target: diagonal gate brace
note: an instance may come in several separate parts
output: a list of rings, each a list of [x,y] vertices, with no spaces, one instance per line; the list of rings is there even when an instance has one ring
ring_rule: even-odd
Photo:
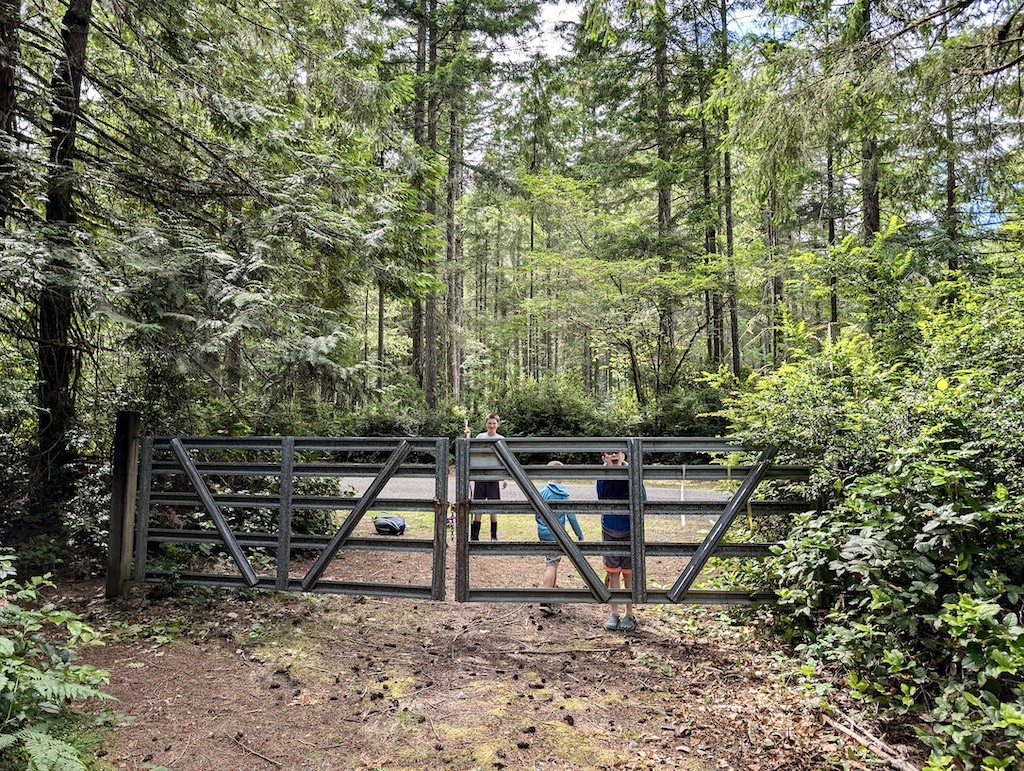
[[[525,472],[504,441],[499,439],[494,443],[494,450],[504,464],[507,470],[517,483],[533,507],[545,521],[550,531],[554,535],[562,550],[569,558],[580,573],[590,590],[592,595],[601,602],[608,602],[612,596],[610,592],[584,557],[581,551],[571,540],[545,501],[541,497]]]
[[[170,447],[177,458],[210,516],[220,536],[224,542],[243,579],[247,586],[254,587],[259,583],[259,579],[248,561],[211,493],[180,439],[176,437],[170,440]]]
[[[768,447],[762,453],[757,462],[749,471],[740,487],[729,502],[717,521],[696,551],[671,589],[667,592],[667,598],[675,604],[687,593],[701,571],[716,549],[738,513],[745,507],[757,486],[767,473],[777,452],[777,447]]]
[[[356,526],[373,504],[384,487],[400,466],[411,450],[412,446],[408,441],[403,439],[398,445],[381,469],[357,504],[352,509],[345,521],[300,582],[303,591],[310,591],[317,582],[329,563],[354,530]]]

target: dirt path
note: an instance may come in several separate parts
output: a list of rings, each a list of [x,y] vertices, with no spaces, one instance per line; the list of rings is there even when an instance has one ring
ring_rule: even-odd
[[[631,769],[652,768],[766,770],[885,767],[844,734],[823,723],[817,700],[796,684],[791,664],[750,626],[733,626],[711,608],[640,609],[641,628],[630,636],[603,630],[603,607],[575,604],[550,620],[525,604],[464,604],[262,593],[153,600],[140,589],[129,599],[106,604],[99,584],[70,586],[60,599],[110,635],[107,646],[86,651],[85,659],[109,671],[117,711],[133,718],[118,730],[118,744],[104,759],[112,768],[211,771],[274,769]]]

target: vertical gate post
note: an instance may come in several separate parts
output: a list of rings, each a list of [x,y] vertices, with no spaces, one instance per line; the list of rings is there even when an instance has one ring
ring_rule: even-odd
[[[431,599],[437,601],[445,600],[448,511],[448,469],[449,443],[446,438],[436,438],[434,454],[435,462],[435,511],[433,539]]]
[[[455,598],[457,602],[468,602],[470,581],[469,572],[469,523],[470,513],[469,508],[470,484],[469,480],[470,462],[470,439],[455,439],[456,478],[455,482],[456,524],[455,540],[456,546],[455,587]]]
[[[148,536],[149,531],[153,477],[152,467],[153,463],[155,440],[153,436],[144,436],[141,440],[141,454],[139,474],[139,487],[134,524],[135,536],[134,561],[133,575],[136,582],[141,583],[145,582],[146,576],[149,540]]]
[[[282,439],[280,476],[279,485],[279,507],[276,558],[276,571],[275,588],[280,591],[285,591],[288,587],[290,571],[291,541],[292,528],[295,443],[294,437],[286,437]]]
[[[632,557],[632,596],[631,601],[635,604],[643,604],[647,602],[647,578],[646,565],[644,500],[645,490],[643,483],[643,471],[644,461],[641,438],[635,437],[627,439],[629,464],[628,469],[630,514],[631,526],[630,530],[631,536],[630,552]]]
[[[108,600],[125,595],[132,566],[132,552],[134,543],[135,501],[137,489],[139,458],[140,413],[131,411],[121,411],[117,414],[113,445],[113,464],[112,489],[105,595]]]

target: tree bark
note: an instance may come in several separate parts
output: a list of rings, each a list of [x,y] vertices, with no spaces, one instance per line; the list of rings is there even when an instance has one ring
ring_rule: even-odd
[[[828,246],[831,250],[836,244],[837,235],[836,230],[835,191],[834,156],[831,146],[827,158],[826,197],[826,213],[828,225]],[[829,275],[830,325],[838,325],[839,319],[837,288],[838,280],[834,270]]]
[[[0,0],[0,229],[4,228],[15,210],[17,180],[14,159],[15,138],[17,115],[17,93],[16,84],[20,53],[20,2],[16,0]]]
[[[947,265],[950,271],[957,271],[959,267],[959,233],[956,203],[956,157],[954,139],[954,125],[951,105],[946,104],[945,110],[946,167],[945,172],[945,217],[946,233],[949,243],[950,250]]]
[[[866,121],[863,131],[861,146],[862,177],[861,181],[862,203],[862,224],[864,245],[870,246],[876,234],[880,232],[880,194],[879,189],[880,149],[869,114],[865,109],[861,115]],[[871,37],[871,0],[865,0],[861,8],[861,16],[859,20],[861,41],[867,43]]]
[[[413,111],[413,136],[415,144],[420,148],[426,145],[426,112],[428,84],[426,76],[427,68],[428,14],[428,0],[420,0],[417,30],[416,87]],[[424,313],[422,301],[417,299],[413,303],[411,310],[410,330],[411,344],[411,369],[417,385],[422,388],[424,384],[423,351],[423,317]],[[420,189],[421,202],[425,192]]]
[[[385,315],[385,303],[386,295],[383,281],[379,281],[377,285],[377,378],[376,384],[378,392],[382,391],[384,386],[385,350],[385,337],[384,333]]]
[[[47,184],[45,215],[48,226],[52,257],[45,283],[40,292],[37,311],[37,408],[38,412],[37,445],[29,518],[21,532],[22,537],[46,533],[60,538],[62,531],[62,513],[73,494],[74,482],[69,434],[75,415],[74,379],[78,363],[78,354],[72,343],[74,316],[74,265],[69,256],[74,241],[73,230],[78,218],[74,205],[74,151],[81,100],[81,90],[92,5],[91,0],[72,0],[64,16],[61,31],[63,50],[56,61],[51,83],[53,117],[50,135],[50,172]]]
[[[438,368],[438,296],[436,291],[432,291],[428,294],[425,306],[424,331],[424,370],[423,385],[426,405],[431,411],[437,407],[438,386],[437,382]],[[438,7],[437,0],[429,0],[429,15],[427,49],[427,67],[428,79],[426,141],[431,153],[436,155],[438,148],[439,99],[436,81],[438,62],[437,30],[436,25]],[[438,191],[433,186],[426,197],[426,210],[432,222],[437,223],[438,201]]]
[[[730,326],[731,366],[733,375],[739,379],[741,371],[738,310],[738,286],[734,261],[734,241],[733,208],[731,180],[731,154],[727,149],[723,154],[723,175],[726,241],[725,245],[729,288],[728,303]],[[724,70],[728,68],[729,58],[727,16],[727,0],[721,0],[720,6],[721,36],[721,66]],[[723,136],[728,136],[729,115],[727,107],[723,114]]]
[[[671,259],[672,197],[673,182],[670,170],[674,146],[669,116],[669,97],[668,24],[665,0],[656,0],[654,5],[655,45],[655,70],[658,172],[657,228],[659,263],[659,270],[666,273],[672,269]],[[671,297],[665,292],[659,303],[659,325],[658,354],[656,364],[659,373],[672,372],[671,359],[674,347],[674,309]],[[670,384],[663,382],[663,376],[659,375],[655,383],[655,399],[659,399]]]
[[[879,180],[880,154],[877,138],[870,134],[862,140],[862,203],[863,211],[862,222],[864,244],[870,246],[876,234],[880,232],[880,203]]]
[[[712,170],[715,159],[712,154],[710,131],[704,108],[707,98],[708,83],[705,73],[711,69],[710,63],[701,68],[699,92],[701,121],[700,126],[700,136],[702,167],[702,193],[704,230],[705,266],[712,262],[717,251],[717,208],[713,199]],[[703,291],[706,354],[709,365],[716,366],[719,360],[716,356],[715,331],[712,290],[708,288]],[[698,29],[694,27],[695,40],[693,44],[699,52],[701,43]]]
[[[461,228],[456,216],[457,202],[462,192],[462,179],[460,174],[462,155],[460,116],[457,99],[453,96],[449,117],[449,138],[448,149],[449,161],[447,181],[446,232],[447,291],[446,306],[446,369],[448,373],[449,395],[458,400],[462,391],[461,369],[462,365],[462,296],[463,292],[462,239]]]

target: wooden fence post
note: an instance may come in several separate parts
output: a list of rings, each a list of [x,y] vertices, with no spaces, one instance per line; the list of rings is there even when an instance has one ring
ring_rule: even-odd
[[[135,511],[139,458],[140,413],[120,410],[117,415],[113,446],[113,463],[112,492],[105,596],[108,600],[120,597],[126,593],[132,566],[132,555],[134,540]]]

